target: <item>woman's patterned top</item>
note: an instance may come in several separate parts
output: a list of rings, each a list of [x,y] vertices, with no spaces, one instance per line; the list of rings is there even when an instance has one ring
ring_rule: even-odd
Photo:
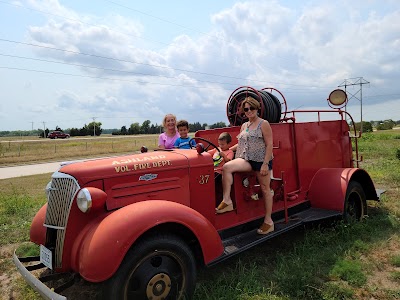
[[[263,162],[265,158],[266,151],[266,147],[265,143],[261,129],[261,125],[265,120],[261,120],[256,129],[252,130],[249,130],[250,122],[247,122],[247,126],[245,130],[242,130],[237,137],[238,139],[238,145],[236,153],[236,157],[244,158],[247,161]]]

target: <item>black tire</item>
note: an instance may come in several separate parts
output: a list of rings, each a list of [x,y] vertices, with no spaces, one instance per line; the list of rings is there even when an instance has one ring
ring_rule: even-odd
[[[131,249],[128,252],[114,276],[107,281],[104,286],[103,299],[123,300],[132,299],[138,300],[145,299],[168,299],[172,300],[179,299],[191,299],[195,288],[196,280],[196,263],[192,252],[185,242],[179,238],[173,235],[158,235],[144,240],[140,242]]]
[[[355,181],[351,181],[347,187],[346,196],[344,207],[343,217],[345,222],[349,223],[357,221],[361,221],[366,213],[365,208],[366,210],[366,196],[362,186],[359,182]]]

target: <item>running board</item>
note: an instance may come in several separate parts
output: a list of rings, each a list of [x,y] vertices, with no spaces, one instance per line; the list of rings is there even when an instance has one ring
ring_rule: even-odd
[[[314,208],[310,208],[301,212],[291,215],[287,223],[286,224],[284,219],[279,220],[274,222],[274,231],[266,235],[257,234],[257,227],[251,230],[223,240],[224,252],[222,255],[208,265],[211,266],[241,252],[260,244],[281,234],[289,231],[306,223],[329,218],[338,217],[342,215],[341,212],[322,209]]]

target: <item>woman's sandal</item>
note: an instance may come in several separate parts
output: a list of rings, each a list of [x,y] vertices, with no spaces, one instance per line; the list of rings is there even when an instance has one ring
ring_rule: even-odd
[[[263,235],[267,234],[274,231],[274,224],[269,224],[263,223],[259,229],[257,229],[257,233]]]
[[[220,214],[231,211],[233,210],[233,206],[232,202],[231,204],[226,204],[226,203],[222,201],[218,206],[216,209],[216,213],[219,214]]]

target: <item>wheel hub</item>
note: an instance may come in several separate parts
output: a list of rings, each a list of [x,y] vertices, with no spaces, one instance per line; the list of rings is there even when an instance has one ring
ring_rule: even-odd
[[[165,299],[168,295],[171,289],[171,280],[169,276],[167,274],[163,273],[158,273],[160,274],[157,274],[151,278],[147,285],[146,292],[147,298],[151,300],[160,300]]]

